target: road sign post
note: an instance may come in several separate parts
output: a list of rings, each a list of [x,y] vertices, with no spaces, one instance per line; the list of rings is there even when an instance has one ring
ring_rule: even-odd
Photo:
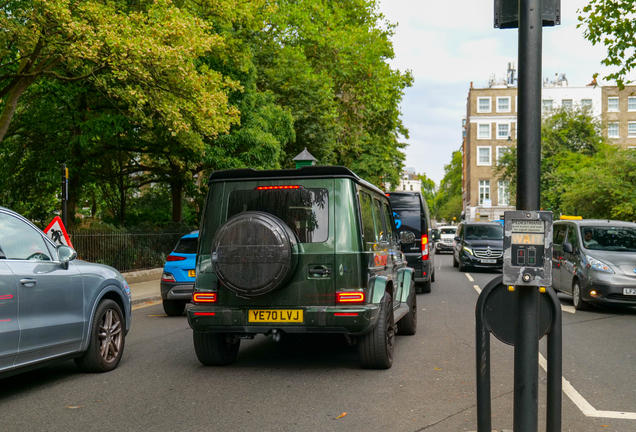
[[[560,0],[495,0],[494,24],[496,28],[519,28],[518,53],[519,77],[518,81],[517,212],[506,212],[505,231],[510,235],[505,242],[503,283],[498,288],[494,285],[481,293],[477,308],[477,366],[478,432],[490,431],[490,391],[484,387],[490,379],[487,333],[493,329],[493,319],[488,320],[488,311],[496,310],[495,316],[504,316],[503,322],[513,321],[514,369],[514,408],[513,427],[515,432],[538,432],[538,368],[539,340],[542,335],[540,313],[540,292],[546,292],[554,318],[550,325],[549,354],[547,430],[553,432],[561,431],[561,386],[560,382],[561,364],[561,313],[556,295],[551,288],[551,216],[540,211],[541,144],[542,27],[560,24]],[[500,301],[502,290],[506,286],[514,292],[513,313]],[[522,236],[518,242],[513,238],[515,233]],[[541,254],[541,270],[537,259],[537,254]]]
[[[67,224],[67,211],[68,189],[68,169],[65,164],[62,164],[62,169],[63,173],[62,178],[62,195],[61,193],[62,201],[62,221],[65,227]]]

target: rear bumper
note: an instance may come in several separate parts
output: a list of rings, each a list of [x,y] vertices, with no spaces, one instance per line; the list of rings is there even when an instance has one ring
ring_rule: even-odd
[[[360,335],[368,332],[376,325],[379,313],[379,305],[317,307],[308,307],[272,308],[264,307],[244,308],[228,307],[219,305],[211,306],[196,305],[187,311],[188,322],[193,331],[211,333],[254,334],[268,334],[274,329],[288,333],[334,333],[354,335]],[[248,321],[249,309],[258,310],[303,310],[303,323],[287,323],[283,322],[269,323],[254,323]],[[335,314],[348,314],[341,317]]]
[[[191,300],[194,287],[194,283],[182,282],[167,282],[161,281],[161,298],[164,300],[180,300],[189,301]]]

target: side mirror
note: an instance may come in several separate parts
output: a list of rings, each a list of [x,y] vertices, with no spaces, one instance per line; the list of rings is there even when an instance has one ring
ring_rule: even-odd
[[[74,260],[77,256],[77,252],[72,248],[65,245],[61,245],[57,247],[58,258],[64,269],[68,269],[70,261]]]
[[[568,242],[565,242],[563,245],[563,251],[566,253],[572,253],[574,252],[573,248],[574,249],[572,244]]]
[[[461,240],[462,239],[458,236],[455,236],[454,239],[454,241],[458,241],[457,242]]]
[[[403,243],[411,243],[415,242],[416,238],[414,233],[410,231],[403,231],[401,232],[400,233],[400,242]]]

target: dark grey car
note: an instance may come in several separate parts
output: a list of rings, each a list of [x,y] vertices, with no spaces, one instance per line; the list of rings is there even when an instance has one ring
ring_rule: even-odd
[[[553,238],[553,286],[556,290],[572,295],[574,307],[578,310],[587,309],[589,303],[598,303],[628,305],[636,306],[636,223],[618,221],[582,219],[558,221],[554,223]]]
[[[121,274],[111,267],[76,260],[76,252],[68,246],[56,245],[33,224],[13,211],[0,207],[0,378],[45,365],[50,362],[74,358],[77,365],[83,370],[94,372],[104,372],[114,369],[118,364],[123,353],[125,338],[131,323],[130,289]]]

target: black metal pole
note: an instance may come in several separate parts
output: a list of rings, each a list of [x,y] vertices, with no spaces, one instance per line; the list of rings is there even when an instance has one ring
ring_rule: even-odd
[[[67,223],[67,211],[68,189],[68,180],[67,169],[66,164],[62,164],[62,169],[63,173],[62,178],[62,222],[66,229]]]
[[[519,42],[518,119],[517,210],[539,210],[540,206],[541,109],[542,33],[542,21],[541,0],[519,0]],[[515,288],[515,326],[514,379],[514,411],[513,426],[515,432],[538,432],[538,378],[539,326],[539,287],[519,287]]]
[[[561,432],[562,414],[562,316],[561,305],[557,295],[553,289],[548,287],[547,292],[551,307],[553,319],[552,326],[548,333],[547,352],[547,399],[546,422],[546,432]]]

